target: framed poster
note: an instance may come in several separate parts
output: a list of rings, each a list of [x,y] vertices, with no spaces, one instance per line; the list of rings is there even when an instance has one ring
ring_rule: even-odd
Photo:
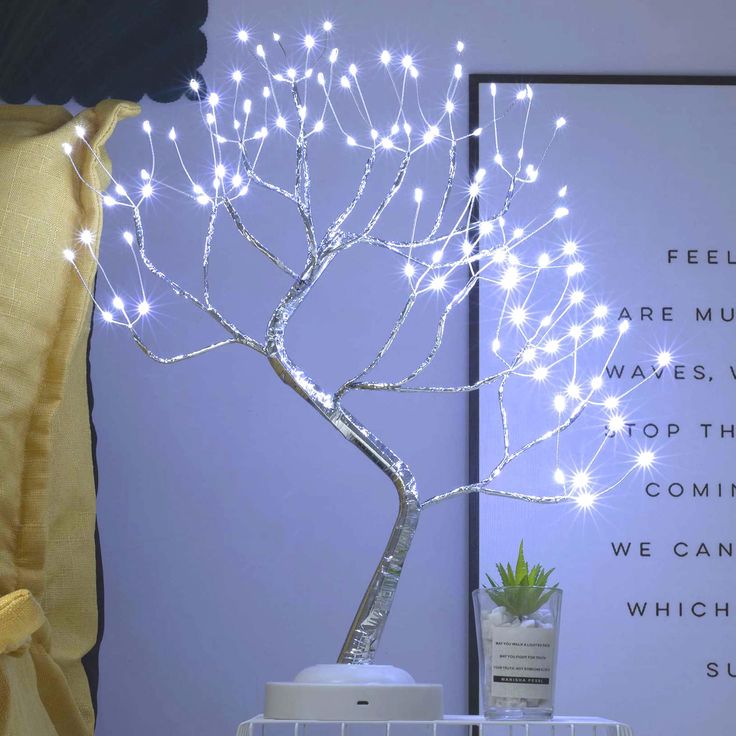
[[[606,304],[614,325],[627,321],[631,327],[602,374],[604,395],[627,398],[623,427],[602,446],[607,462],[623,464],[644,447],[657,457],[649,470],[637,469],[587,509],[575,503],[543,505],[481,495],[470,497],[470,588],[477,588],[498,561],[513,560],[522,538],[529,560],[551,566],[564,592],[556,712],[611,717],[631,724],[638,736],[682,736],[735,733],[733,706],[736,690],[736,241],[736,186],[736,77],[475,74],[470,77],[470,130],[499,110],[499,143],[490,134],[471,139],[470,172],[484,166],[491,176],[496,154],[519,156],[518,125],[505,117],[529,84],[534,96],[523,155],[539,172],[507,213],[508,229],[528,227],[555,194],[562,194],[570,214],[559,228],[544,234],[540,247],[551,253],[575,249],[586,266],[583,293],[591,305]],[[559,462],[579,467],[609,429],[605,424],[567,436],[565,451],[520,460],[506,481],[531,494],[546,495]],[[498,398],[491,392],[470,397],[471,483],[486,477],[499,453]],[[497,285],[487,280],[476,288],[470,308],[470,384],[489,373],[493,354]],[[556,393],[553,379],[506,399],[512,440],[549,408]],[[477,712],[478,676],[474,629],[470,633],[471,712]],[[476,217],[483,221],[495,209],[493,186],[479,198]],[[672,353],[670,368],[658,371],[657,354]],[[567,122],[545,151],[555,119]],[[629,396],[627,391],[650,374],[646,384]]]

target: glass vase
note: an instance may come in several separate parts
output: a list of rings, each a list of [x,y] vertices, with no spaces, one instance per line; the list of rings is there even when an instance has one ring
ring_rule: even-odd
[[[489,719],[522,720],[551,718],[553,714],[562,591],[557,588],[527,587],[482,588],[473,592],[480,672],[481,706],[484,716]]]

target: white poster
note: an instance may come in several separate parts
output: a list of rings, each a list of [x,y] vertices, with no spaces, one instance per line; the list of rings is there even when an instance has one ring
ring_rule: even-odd
[[[537,181],[523,186],[508,213],[508,228],[524,228],[544,214],[563,186],[569,217],[545,233],[538,247],[553,253],[572,242],[586,268],[581,288],[589,305],[606,304],[614,323],[628,320],[630,328],[604,374],[603,396],[620,396],[647,375],[658,373],[622,402],[625,427],[602,448],[603,467],[617,472],[643,449],[654,451],[657,460],[648,472],[639,468],[587,510],[573,504],[539,505],[486,496],[479,498],[479,571],[481,580],[500,562],[514,561],[522,538],[529,562],[557,568],[552,579],[564,590],[558,664],[556,714],[603,716],[631,724],[637,736],[726,736],[736,731],[736,398],[736,87],[725,84],[605,83],[592,78],[584,83],[531,80],[534,96],[523,159],[540,168]],[[558,464],[582,468],[605,428],[582,422],[566,439],[558,457],[552,442],[521,458],[503,476],[505,486],[537,495],[555,493],[553,474]],[[559,387],[541,380],[507,398],[511,449],[542,427]],[[503,450],[497,398],[493,388],[479,398],[479,476],[493,468]],[[479,296],[479,375],[491,372],[499,285],[484,281]],[[511,113],[499,120],[499,148],[507,161],[518,155],[519,117]],[[479,140],[479,161],[492,177],[496,148],[493,134]],[[480,120],[493,115],[490,78],[478,88]],[[498,190],[489,185],[480,203],[481,219],[496,211]],[[496,103],[512,101],[524,84],[499,83]],[[566,122],[540,165],[553,126],[561,116]],[[660,373],[656,360],[663,350],[672,353],[672,366]],[[578,374],[594,371],[583,363]]]

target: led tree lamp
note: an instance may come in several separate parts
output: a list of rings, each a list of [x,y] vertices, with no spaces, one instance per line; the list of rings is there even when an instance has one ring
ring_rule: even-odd
[[[587,509],[635,470],[654,463],[652,450],[640,448],[612,474],[603,470],[607,436],[625,428],[625,403],[631,393],[652,376],[615,395],[604,382],[605,370],[630,323],[612,324],[607,307],[592,300],[582,287],[584,266],[574,241],[551,247],[559,222],[568,215],[565,186],[555,185],[548,210],[524,228],[510,226],[509,213],[520,193],[537,184],[540,168],[551,144],[566,124],[564,117],[549,121],[549,140],[537,162],[526,161],[525,144],[534,94],[529,85],[505,97],[492,85],[493,117],[481,128],[459,135],[455,98],[463,72],[460,62],[453,65],[446,93],[437,106],[422,103],[419,72],[411,56],[384,51],[366,63],[386,89],[376,110],[367,105],[358,65],[341,61],[339,51],[329,43],[333,24],[325,22],[320,33],[305,35],[293,49],[276,33],[267,44],[255,43],[243,29],[236,39],[248,70],[231,72],[229,88],[215,93],[195,79],[191,84],[209,143],[207,171],[195,173],[186,162],[175,127],[163,135],[173,148],[182,183],[175,189],[172,171],[161,179],[156,172],[154,133],[147,120],[141,127],[150,144],[151,161],[138,180],[126,186],[113,177],[110,192],[97,192],[106,206],[131,210],[132,229],[123,235],[137,267],[138,301],[125,302],[101,265],[96,295],[86,286],[103,320],[128,331],[136,345],[152,360],[169,365],[229,346],[246,347],[268,361],[279,378],[385,474],[398,492],[398,512],[386,546],[350,626],[336,664],[307,668],[291,683],[268,684],[265,716],[307,719],[434,719],[442,716],[441,686],[416,684],[407,672],[373,662],[421,513],[430,506],[474,492],[539,504],[573,503]],[[345,406],[354,392],[462,394],[486,389],[496,394],[503,451],[481,482],[449,489],[421,500],[413,473],[406,463]],[[392,254],[403,276],[405,299],[395,322],[367,365],[335,390],[327,390],[295,362],[284,343],[294,315],[333,262],[351,248],[377,248]],[[259,337],[248,334],[216,307],[210,296],[209,267],[216,222],[229,218],[242,239],[288,279],[288,286]],[[447,319],[481,282],[490,284],[500,298],[492,349],[498,369],[468,385],[436,385],[423,377],[442,347]],[[202,247],[202,284],[199,294],[185,289],[154,263],[146,248],[142,204],[162,190],[174,191],[193,207],[203,208],[210,215]],[[151,312],[144,279],[146,272],[165,284],[174,295],[215,322],[223,338],[192,351],[166,357],[157,354],[145,343],[138,326]],[[294,210],[303,228],[303,252],[280,253],[254,232],[244,211],[252,188],[262,189]],[[422,347],[413,369],[386,381],[371,377],[392,348],[417,303],[429,297],[442,303],[433,341]],[[312,141],[325,137],[354,161],[360,157],[362,173],[347,198],[343,186],[317,193],[310,175]],[[545,429],[524,443],[515,440],[505,392],[512,384],[543,384],[548,394]],[[549,491],[538,494],[505,486],[505,470],[541,444],[555,445],[555,464],[549,468]],[[564,468],[560,447],[568,429],[584,413],[597,412],[601,439],[584,464]],[[460,182],[456,162],[459,147],[471,136],[494,136],[496,156]],[[291,147],[294,163],[293,180],[287,185],[269,174],[262,153],[266,144]],[[445,162],[442,177],[419,187],[406,184],[414,161],[429,150]],[[63,252],[73,268],[79,258],[94,257],[90,232],[82,228],[78,240]],[[493,213],[479,220],[474,215],[480,193],[492,182],[502,194]],[[337,204],[328,227],[318,228],[311,201],[319,195]],[[391,208],[404,214],[405,229],[391,238],[378,233],[386,212]],[[498,121],[518,115],[512,154],[505,156]],[[387,187],[369,196],[378,169],[391,172]],[[664,351],[655,358],[658,369],[669,365],[670,354]],[[83,128],[77,128],[78,145],[88,145]],[[73,166],[72,142],[63,147]]]

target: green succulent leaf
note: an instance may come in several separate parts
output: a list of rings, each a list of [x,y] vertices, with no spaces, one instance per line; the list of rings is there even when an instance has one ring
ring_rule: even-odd
[[[529,617],[547,603],[553,594],[558,588],[558,584],[548,585],[548,581],[555,568],[546,569],[539,563],[530,568],[524,554],[523,539],[519,546],[518,556],[514,568],[509,562],[505,566],[497,562],[496,567],[501,581],[499,585],[487,574],[488,585],[484,586],[486,592],[496,605],[505,607],[509,613],[516,617],[521,618]]]

